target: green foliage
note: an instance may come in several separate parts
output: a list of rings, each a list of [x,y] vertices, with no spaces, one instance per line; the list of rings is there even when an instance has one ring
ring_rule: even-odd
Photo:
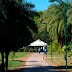
[[[66,48],[65,44],[62,48],[63,53],[64,52]]]
[[[37,12],[39,13],[40,17],[43,17],[43,12],[41,11]]]
[[[28,47],[25,47],[18,49],[18,52],[25,52],[27,48]]]
[[[30,52],[33,52],[33,48],[30,48]]]
[[[24,65],[24,62],[20,60],[9,60],[8,63],[8,69],[14,69],[18,68],[23,65]],[[26,57],[29,56],[27,55],[32,53],[27,52],[23,53],[25,52],[15,52],[15,57],[13,58],[17,58]],[[10,56],[9,59],[11,59]],[[0,62],[1,64],[1,60]]]
[[[10,57],[13,61],[13,59],[15,56],[15,52],[13,51],[12,50],[9,54]]]
[[[67,47],[67,51],[69,56],[71,56],[72,54],[72,43],[70,42],[69,41],[68,46],[63,45],[65,46],[62,47],[62,53],[65,54],[65,51],[66,47]]]
[[[27,48],[29,52],[33,52],[33,48]]]
[[[36,53],[38,49],[35,49],[35,51]]]
[[[38,51],[38,47],[34,47],[35,52],[37,52]]]
[[[28,48],[29,53],[30,52],[33,52],[33,48]]]
[[[71,56],[72,54],[72,43],[70,41],[68,44],[68,55]]]
[[[9,60],[8,63],[8,69],[15,69],[23,65],[24,63],[23,62],[18,60],[19,61],[15,60]]]
[[[61,52],[65,55],[65,50],[67,46],[63,45]]]
[[[16,58],[27,57],[28,54],[32,54],[29,52],[15,52],[15,57],[13,58]],[[11,59],[10,55],[9,58],[10,59]]]
[[[57,5],[56,4],[50,5],[47,10],[45,10],[42,14],[41,10],[39,13],[43,15],[44,16],[40,16],[40,18],[36,19],[37,24],[39,33],[42,29],[44,32],[45,28],[44,30],[45,26],[41,24],[44,22],[47,23],[47,32],[49,32],[49,39],[51,36],[51,28],[50,24],[52,24],[52,38],[53,40],[57,40],[59,37],[60,35],[62,39],[63,37],[64,39],[64,31],[65,33],[64,24],[64,7],[61,3]],[[67,24],[67,42],[70,41],[71,31],[72,27],[71,29],[72,25],[72,21],[71,23],[72,19],[72,14],[71,16],[72,12],[72,8],[71,8],[68,6],[66,6],[66,10],[67,8],[66,12]],[[68,4],[70,4],[68,0],[67,3]],[[62,40],[60,39],[59,39],[60,41]],[[63,38],[62,41],[63,43]],[[72,5],[72,4],[71,3],[71,5]],[[43,35],[43,34],[42,33],[42,35]],[[60,44],[61,44],[61,43],[60,42]]]
[[[24,51],[25,52],[27,48],[25,47],[23,47]]]
[[[1,14],[0,21],[0,36],[1,40],[0,38],[1,44],[1,46],[0,46],[3,50],[7,51],[10,50],[8,51],[14,50],[18,50],[15,48],[19,48],[23,46],[23,45],[27,46],[29,43],[33,41],[32,34],[29,29],[29,27],[32,31],[37,32],[38,30],[37,31],[37,26],[34,21],[33,19],[35,15],[36,16],[37,16],[37,12],[32,9],[34,6],[33,4],[29,3],[26,2],[22,3],[22,0],[9,0],[3,1],[5,0],[0,0],[0,16]]]
[[[57,40],[56,40],[52,42],[52,53],[59,54],[59,53],[62,53],[60,52],[61,49],[60,48]],[[51,45],[49,45],[49,48],[47,48],[49,53],[51,53]],[[51,43],[50,43],[51,44]]]

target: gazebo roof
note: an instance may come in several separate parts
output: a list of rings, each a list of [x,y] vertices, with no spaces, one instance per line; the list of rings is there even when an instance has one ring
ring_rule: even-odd
[[[30,44],[29,46],[47,46],[47,43],[44,42],[39,39],[31,43]]]

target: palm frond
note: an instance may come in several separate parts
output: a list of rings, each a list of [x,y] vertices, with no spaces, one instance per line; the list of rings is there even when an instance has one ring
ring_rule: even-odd
[[[58,29],[58,33],[60,33],[62,26],[63,22],[64,24],[64,19],[62,19],[59,24]]]
[[[71,23],[72,26],[72,15],[70,15],[67,20],[67,25],[68,27]]]
[[[66,15],[68,18],[72,13],[72,8],[71,8],[67,10]]]

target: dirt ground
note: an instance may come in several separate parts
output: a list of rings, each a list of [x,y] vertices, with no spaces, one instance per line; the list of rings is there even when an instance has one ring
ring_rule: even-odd
[[[48,61],[48,63],[50,66],[58,66],[57,64],[53,63],[51,64],[51,61],[50,62]],[[44,55],[44,59],[48,59],[48,58],[51,59],[51,55],[47,55],[47,58],[46,55]],[[67,71],[67,72],[72,72],[72,69]],[[58,58],[58,57],[52,57],[54,59],[54,58]],[[60,71],[65,71],[65,70],[60,70]],[[59,57],[59,58],[61,58]],[[69,61],[69,60],[68,60]],[[60,63],[60,62],[59,63]]]

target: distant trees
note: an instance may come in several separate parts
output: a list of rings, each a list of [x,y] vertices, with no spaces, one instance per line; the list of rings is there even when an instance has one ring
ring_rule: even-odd
[[[16,50],[21,47],[23,47],[24,44],[26,46],[27,45],[33,40],[31,31],[29,30],[34,30],[32,31],[37,32],[37,27],[33,20],[34,16],[37,15],[37,12],[36,12],[31,9],[35,6],[32,4],[24,2],[23,4],[21,0],[0,0],[0,49],[2,56],[2,67],[1,65],[2,72],[4,71],[4,69],[5,67],[7,72],[8,68],[8,55],[11,50],[15,51]],[[4,62],[4,51],[6,54],[6,61],[4,65]]]

